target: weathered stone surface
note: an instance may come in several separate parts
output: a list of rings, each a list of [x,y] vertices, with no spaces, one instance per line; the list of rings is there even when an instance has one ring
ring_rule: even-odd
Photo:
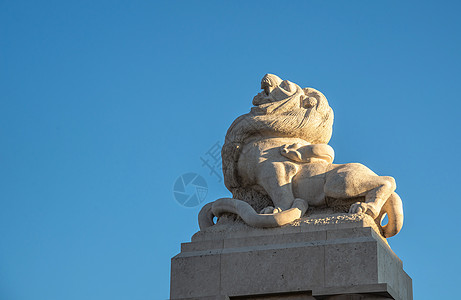
[[[204,229],[214,225],[213,218],[226,213],[236,214],[248,225],[261,228],[276,227],[288,224],[303,216],[308,209],[327,207],[347,206],[346,212],[368,214],[376,220],[381,234],[385,237],[391,237],[399,232],[403,224],[403,212],[401,199],[395,192],[396,187],[395,180],[388,176],[379,176],[365,166],[359,163],[333,164],[334,151],[328,144],[332,133],[333,119],[333,112],[325,96],[313,88],[302,88],[294,83],[271,74],[265,74],[260,85],[263,91],[254,97],[252,111],[237,118],[228,130],[222,150],[222,162],[225,185],[232,192],[232,198],[222,198],[204,206],[199,215],[200,228]],[[388,224],[382,227],[380,222],[385,213],[388,217]]]
[[[219,295],[221,282],[220,278],[221,274],[220,265],[221,255],[222,249],[217,250],[208,250],[189,252],[183,252],[172,260],[171,270],[172,278],[170,287],[171,291],[171,298],[174,299],[179,295],[183,298],[202,296],[214,296]]]
[[[271,229],[254,228],[238,221],[233,225],[227,224],[217,225],[195,234],[191,242],[182,244],[182,251],[172,261],[171,299],[209,299],[206,297],[229,297],[229,299],[245,299],[249,297],[257,297],[252,299],[389,299],[412,300],[411,280],[403,270],[402,263],[389,247],[386,241],[380,234],[373,219],[365,214],[337,214],[330,216],[320,216],[300,219],[297,223]]]
[[[171,299],[328,299],[332,300],[379,299],[412,300],[412,281],[403,270],[402,263],[389,247],[386,239],[398,233],[403,226],[403,210],[401,198],[395,193],[396,183],[391,176],[379,176],[360,163],[333,164],[334,151],[328,144],[332,133],[333,111],[324,95],[313,88],[302,88],[296,84],[267,73],[261,81],[262,92],[254,97],[252,111],[237,118],[228,130],[222,150],[222,161],[225,186],[232,192],[232,198],[222,198],[205,205],[199,213],[199,223],[201,230],[192,237],[191,242],[182,244],[180,253],[172,259],[171,280]],[[385,215],[389,218],[386,226],[381,223]]]
[[[369,215],[364,214],[335,213],[330,210],[327,210],[322,213],[303,217],[289,224],[269,230],[262,228],[257,228],[249,226],[242,221],[231,217],[223,218],[225,220],[219,220],[217,224],[200,231],[195,234],[192,238],[192,242],[207,241],[209,243],[214,240],[226,240],[234,238],[243,238],[250,237],[253,239],[260,237],[266,239],[268,235],[273,236],[280,244],[290,239],[287,237],[290,233],[307,232],[320,232],[326,229],[345,229],[349,228],[353,230],[332,233],[340,236],[333,236],[336,238],[344,238],[354,236],[360,232],[360,228],[365,227],[370,227],[378,234],[381,232],[375,221]],[[386,239],[380,238],[383,242],[387,243]]]

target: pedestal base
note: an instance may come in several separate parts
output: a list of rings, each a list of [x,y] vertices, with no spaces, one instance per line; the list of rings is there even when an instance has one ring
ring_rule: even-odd
[[[181,252],[172,259],[171,278],[171,299],[308,299],[350,300],[354,299],[381,299],[412,300],[412,280],[403,270],[402,263],[378,232],[375,222],[367,215],[338,214],[333,216],[304,218],[296,223],[273,229],[262,229],[252,228],[241,223],[216,225],[194,235],[191,243],[182,243]]]

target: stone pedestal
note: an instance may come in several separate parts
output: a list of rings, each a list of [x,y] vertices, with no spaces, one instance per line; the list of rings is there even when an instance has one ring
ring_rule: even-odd
[[[320,299],[338,300],[367,299],[379,299],[412,300],[412,280],[403,270],[402,263],[379,233],[375,223],[369,216],[361,214],[335,214],[335,215],[304,218],[292,224],[272,229],[259,229],[250,227],[240,222],[224,222],[197,233],[192,238],[191,243],[182,243],[181,252],[172,259],[171,276],[171,299]]]

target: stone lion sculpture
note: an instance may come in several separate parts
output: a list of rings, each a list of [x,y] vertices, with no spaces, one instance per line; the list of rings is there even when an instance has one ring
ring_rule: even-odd
[[[334,150],[327,144],[332,136],[333,112],[323,94],[312,88],[301,88],[296,84],[267,73],[262,79],[261,86],[262,91],[253,98],[253,107],[250,112],[237,118],[228,130],[222,150],[222,161],[225,185],[231,192],[234,198],[221,198],[204,206],[199,214],[199,223],[201,230],[214,225],[213,218],[226,213],[236,214],[247,224],[254,227],[276,227],[290,223],[303,216],[309,207],[325,207],[337,202],[350,205],[349,213],[365,213],[374,218],[384,237],[391,237],[399,232],[403,224],[403,212],[401,199],[395,192],[396,187],[395,180],[388,176],[378,176],[364,165],[356,163],[340,164],[333,164]],[[386,213],[388,217],[388,223],[382,227],[381,222]]]

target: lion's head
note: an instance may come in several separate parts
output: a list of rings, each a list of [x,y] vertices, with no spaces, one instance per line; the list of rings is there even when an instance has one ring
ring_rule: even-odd
[[[229,140],[243,142],[241,138],[246,139],[252,135],[265,136],[271,136],[294,137],[303,139],[312,144],[319,143],[328,143],[331,137],[333,121],[333,112],[329,105],[327,100],[323,94],[312,88],[306,88],[302,89],[298,85],[287,80],[282,80],[278,76],[271,74],[266,74],[261,81],[261,88],[263,91],[259,93],[254,97],[253,102],[254,106],[249,113],[236,119],[229,129],[226,136],[226,141]]]

